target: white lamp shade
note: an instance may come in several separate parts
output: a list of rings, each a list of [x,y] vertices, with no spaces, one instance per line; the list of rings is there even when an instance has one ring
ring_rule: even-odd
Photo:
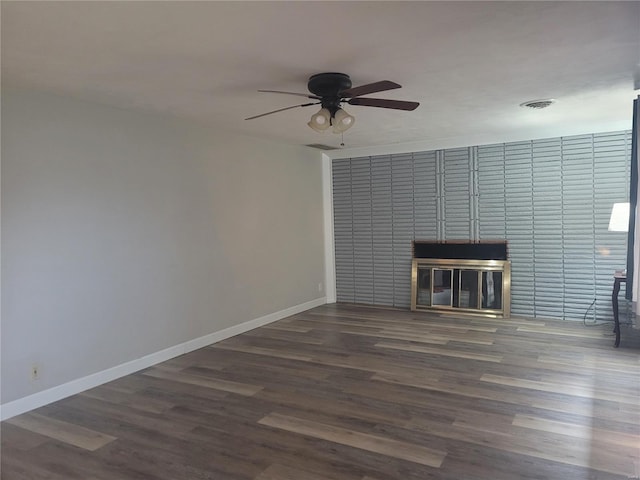
[[[611,214],[608,230],[616,232],[628,232],[629,217],[630,203],[614,203]]]
[[[331,115],[328,109],[322,107],[317,113],[313,115],[308,123],[308,126],[318,132],[324,131],[330,127],[331,123]]]
[[[338,109],[335,114],[333,121],[333,133],[342,133],[352,127],[355,121],[355,118],[342,109]]]

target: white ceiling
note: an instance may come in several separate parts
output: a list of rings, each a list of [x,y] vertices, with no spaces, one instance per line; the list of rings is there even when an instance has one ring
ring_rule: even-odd
[[[634,79],[640,60],[640,2],[327,2],[185,2],[2,2],[2,84],[34,88],[116,106],[171,114],[205,123],[215,130],[227,130],[293,144],[321,143],[338,147],[340,136],[314,132],[305,124],[318,107],[300,108],[245,122],[245,117],[304,102],[305,98],[257,92],[261,88],[305,93],[308,76],[320,72],[335,71],[349,74],[355,86],[385,79],[400,83],[404,88],[370,96],[419,101],[422,105],[413,112],[353,106],[345,108],[357,118],[354,127],[345,134],[344,143],[351,148],[412,142],[453,142],[461,138],[493,142],[630,128]],[[552,97],[558,104],[543,111],[519,108],[521,102]]]

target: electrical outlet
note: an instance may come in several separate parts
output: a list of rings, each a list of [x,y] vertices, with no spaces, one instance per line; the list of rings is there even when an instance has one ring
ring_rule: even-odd
[[[40,368],[38,364],[33,364],[31,368],[31,380],[34,381],[38,380],[40,377]]]
[[[318,284],[318,291],[321,292],[323,291],[323,283],[321,282],[319,283]]]

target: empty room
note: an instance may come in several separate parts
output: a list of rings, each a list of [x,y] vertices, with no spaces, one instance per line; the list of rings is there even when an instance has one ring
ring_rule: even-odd
[[[331,1],[1,1],[1,147],[0,478],[8,480],[625,480],[640,479],[640,225],[637,214],[640,116],[640,2]]]

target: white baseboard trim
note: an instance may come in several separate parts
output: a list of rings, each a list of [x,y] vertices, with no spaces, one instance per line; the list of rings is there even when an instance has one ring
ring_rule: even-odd
[[[178,356],[207,346],[256,328],[327,303],[325,297],[323,297],[276,312],[197,338],[113,367],[19,399],[0,405],[0,420],[4,421],[10,418],[106,383]]]

